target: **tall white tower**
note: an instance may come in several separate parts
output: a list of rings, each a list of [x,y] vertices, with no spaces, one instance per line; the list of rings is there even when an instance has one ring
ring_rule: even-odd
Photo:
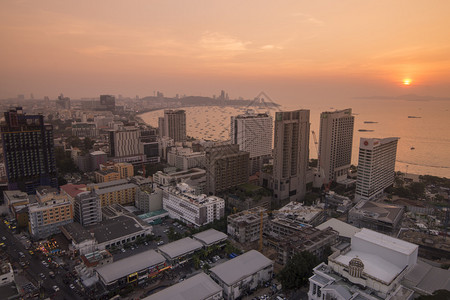
[[[360,142],[358,168],[357,182],[355,196],[355,201],[364,200],[373,200],[380,197],[383,193],[384,189],[393,184],[395,174],[395,166],[397,146],[399,138],[394,137],[380,139],[376,138],[361,138]]]

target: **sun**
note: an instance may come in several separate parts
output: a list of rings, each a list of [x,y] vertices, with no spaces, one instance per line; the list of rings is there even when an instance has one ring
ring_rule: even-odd
[[[408,86],[412,85],[411,84],[411,79],[403,79],[403,85]]]

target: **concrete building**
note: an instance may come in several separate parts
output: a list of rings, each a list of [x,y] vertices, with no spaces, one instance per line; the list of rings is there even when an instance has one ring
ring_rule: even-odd
[[[100,110],[105,110],[113,112],[115,111],[115,97],[111,95],[100,95]]]
[[[163,125],[162,130],[160,126],[160,132],[162,132],[162,137],[168,137],[172,138],[176,142],[182,142],[186,141],[186,114],[184,110],[164,110],[164,117],[163,122],[159,121],[159,126]]]
[[[95,181],[98,183],[102,183],[119,180],[120,178],[121,180],[120,175],[117,171],[113,170],[99,170],[94,172],[95,177]]]
[[[121,204],[134,204],[135,200],[135,196],[138,186],[132,183],[130,183],[125,179],[118,180],[96,184],[89,184],[86,189],[90,191],[94,190],[97,195],[99,196],[102,207],[116,203]]]
[[[294,202],[290,202],[278,210],[273,213],[274,217],[281,219],[288,219],[293,220],[299,223],[306,224],[312,226],[316,226],[323,222],[324,218],[324,210],[320,208],[313,206],[305,206],[301,203]]]
[[[74,211],[74,221],[79,223],[83,226],[87,226],[97,224],[102,220],[102,216],[100,199],[97,194],[93,191],[86,191],[76,195],[73,203]]]
[[[276,235],[266,234],[264,244],[276,250],[277,254],[277,263],[284,265],[288,263],[290,259],[292,259],[295,254],[307,251],[315,255],[318,259],[322,260],[326,259],[326,249],[334,245],[338,242],[338,233],[330,227],[321,230],[311,227],[303,227],[290,234],[279,233]]]
[[[9,262],[1,261],[0,264],[0,286],[8,285],[9,284],[14,282],[15,280],[14,275],[14,271],[10,263]]]
[[[251,250],[233,259],[218,265],[210,269],[212,279],[222,287],[224,299],[229,300],[237,299],[246,293],[272,279],[273,271],[273,262],[258,251]]]
[[[363,229],[351,238],[351,247],[342,251],[338,251],[329,257],[328,264],[322,263],[314,269],[314,275],[309,279],[310,285],[308,296],[309,300],[330,299],[366,299],[370,300],[383,299],[412,299],[413,291],[402,286],[402,279],[413,269],[417,262],[418,246],[368,229]]]
[[[60,187],[61,191],[61,193],[65,194],[71,202],[72,203],[74,202],[76,195],[87,191],[87,186],[84,184],[77,184],[79,185],[71,184],[67,184]]]
[[[241,243],[248,243],[256,241],[260,239],[261,213],[263,218],[263,232],[268,225],[268,217],[267,210],[261,207],[257,207],[252,209],[233,214],[227,217],[227,234],[232,238]]]
[[[3,153],[7,176],[8,184],[8,190],[20,190],[29,194],[34,194],[36,190],[39,186],[50,186],[56,188],[58,187],[56,165],[54,151],[53,129],[52,125],[44,124],[44,115],[25,115],[21,106],[4,113],[5,120],[1,125],[1,137],[3,148]]]
[[[172,147],[167,154],[167,162],[178,169],[183,170],[187,170],[193,168],[204,168],[206,163],[205,152],[194,152],[192,148],[184,147]]]
[[[140,133],[139,128],[132,126],[123,126],[117,130],[113,130],[109,131],[109,138],[110,156],[115,158],[126,157],[134,156],[143,154],[143,150],[140,141]]]
[[[351,109],[347,109],[331,112],[322,112],[320,116],[319,158],[319,168],[324,171],[324,182],[327,183],[331,181],[335,181],[339,182],[347,179],[347,174],[351,164],[354,123],[354,117]]]
[[[158,251],[168,260],[170,264],[174,266],[183,264],[191,259],[193,254],[203,248],[203,244],[200,242],[189,237],[187,237],[158,247]]]
[[[361,229],[344,222],[334,218],[331,218],[325,222],[316,226],[317,229],[322,230],[326,229],[326,228],[330,227],[337,232],[338,232],[340,240],[346,242],[350,242],[352,236],[361,230]]]
[[[87,122],[73,122],[71,126],[72,128],[72,134],[73,136],[82,137],[97,138],[99,134],[99,130],[97,128],[95,123]]]
[[[366,228],[381,232],[388,234],[394,234],[399,230],[404,213],[404,207],[397,206],[383,203],[361,200],[348,212],[348,223],[360,228]]]
[[[185,183],[192,187],[196,194],[201,194],[206,193],[206,170],[197,168],[192,168],[184,171],[165,173],[167,172],[157,171],[153,176],[153,183],[163,186],[171,186],[175,185],[179,183]]]
[[[134,176],[134,168],[132,164],[131,163],[127,163],[124,162],[120,163],[115,163],[114,166],[114,170],[119,173],[119,179],[125,179]]]
[[[268,162],[272,155],[273,120],[273,118],[267,113],[256,113],[252,110],[247,110],[245,114],[231,117],[231,126],[230,135],[231,143],[239,145],[239,150],[249,152],[249,166],[250,174],[253,174],[261,170],[263,164]]]
[[[100,165],[106,163],[107,159],[107,155],[105,152],[101,151],[94,151],[90,153],[89,152],[90,166],[90,170],[98,170],[100,167]]]
[[[385,189],[393,184],[394,181],[396,156],[397,146],[399,138],[393,137],[384,139],[372,138],[361,138],[360,143],[357,180],[355,196],[355,201],[364,200],[374,200],[382,196]]]
[[[193,190],[186,183],[181,183],[174,187],[169,187],[163,190],[163,209],[169,212],[169,217],[198,226],[204,225],[220,219],[225,215],[225,202],[223,199],[216,196],[197,195],[193,194]]]
[[[141,211],[146,213],[151,212],[160,211],[163,207],[163,190],[155,185],[154,187],[140,187],[136,189],[135,200],[135,206]]]
[[[181,300],[216,300],[223,299],[222,295],[223,293],[222,288],[212,280],[209,276],[202,272],[187,279],[181,282],[171,286],[161,291],[142,299],[145,300],[158,300],[162,299]]]
[[[205,167],[207,172],[207,176],[206,189],[208,193],[213,194],[220,193],[240,185],[248,182],[249,170],[248,172],[249,162],[249,152],[240,151],[238,145],[221,145],[219,146],[214,146],[206,149],[206,163]]]
[[[163,256],[154,250],[148,250],[135,255],[134,255],[100,267],[96,269],[96,272],[100,281],[107,290],[115,290],[131,284],[141,284],[145,282],[150,278],[157,276],[161,272],[169,268]]]
[[[274,184],[274,199],[279,200],[289,199],[292,201],[298,201],[303,200],[306,192],[306,173],[308,168],[309,152],[309,140],[310,124],[309,122],[310,110],[298,110],[287,112],[277,112],[275,116],[275,131],[273,176]]]
[[[29,229],[30,233],[34,239],[43,239],[53,234],[59,233],[60,231],[59,227],[66,224],[73,222],[73,205],[65,194],[60,194],[57,189],[49,187],[42,187],[36,190],[37,202],[32,204],[28,205],[29,219]]]

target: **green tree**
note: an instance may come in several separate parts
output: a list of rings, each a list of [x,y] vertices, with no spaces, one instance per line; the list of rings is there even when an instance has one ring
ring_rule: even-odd
[[[409,185],[409,189],[411,193],[414,198],[421,198],[425,196],[425,184],[421,182],[413,182]]]
[[[278,277],[283,287],[284,288],[289,290],[292,289],[297,289],[304,286],[308,283],[308,278],[312,275],[313,269],[318,263],[319,261],[316,256],[307,251],[303,251],[294,255],[292,258],[279,273]]]

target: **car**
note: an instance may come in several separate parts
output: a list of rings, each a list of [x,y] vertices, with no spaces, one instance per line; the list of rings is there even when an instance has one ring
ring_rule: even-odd
[[[34,255],[34,252],[31,250],[28,251],[30,255]]]
[[[60,290],[58,286],[54,285],[53,288],[54,291],[57,292]]]
[[[126,251],[123,247],[121,250],[124,254]]]
[[[143,244],[146,246],[148,246],[148,243],[146,242]]]
[[[71,284],[68,286],[72,289],[75,289],[75,286],[72,284]]]
[[[135,250],[135,248],[133,247],[131,247],[131,250]]]
[[[46,276],[44,275],[46,274],[40,273],[39,276],[43,279],[45,279]]]
[[[2,240],[5,241],[6,239],[6,237],[4,236],[2,236]]]
[[[21,258],[25,258],[25,256],[23,252],[19,252],[19,254]]]

